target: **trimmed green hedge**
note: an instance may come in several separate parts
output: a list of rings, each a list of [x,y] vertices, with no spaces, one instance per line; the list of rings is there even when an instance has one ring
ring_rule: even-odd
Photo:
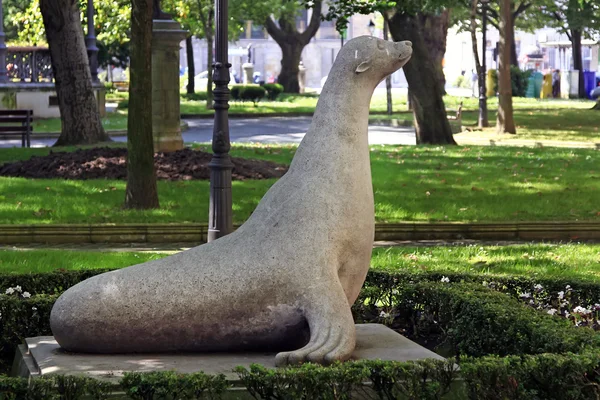
[[[265,88],[258,85],[233,85],[231,88],[231,99],[238,101],[252,101],[255,106],[257,102],[264,98],[267,92]]]
[[[276,83],[265,83],[265,84],[261,86],[266,90],[268,100],[275,101],[280,94],[283,93],[284,89],[283,85]]]
[[[352,310],[357,321],[383,323],[423,344],[440,349],[459,363],[460,373],[454,371],[452,363],[429,360],[421,363],[369,362],[347,363],[326,368],[312,365],[271,371],[258,366],[236,370],[249,392],[264,399],[348,399],[351,392],[362,391],[379,398],[442,399],[450,391],[450,398],[480,399],[585,399],[600,395],[600,356],[599,335],[589,328],[578,328],[563,318],[554,317],[524,305],[515,298],[521,292],[541,283],[550,290],[562,290],[567,283],[559,280],[480,276],[462,274],[369,272],[361,297]],[[0,275],[0,290],[19,285],[22,290],[35,294],[30,298],[22,298],[22,294],[0,295],[0,356],[6,364],[12,361],[15,348],[23,338],[50,334],[49,317],[52,306],[61,291],[101,271],[69,271],[46,274]],[[128,374],[121,382],[121,386],[132,399],[219,398],[227,386],[222,376],[210,377],[203,374],[184,375],[168,372],[147,374]],[[55,377],[36,380],[33,386],[28,387],[26,382],[18,379],[0,378],[0,399],[79,398],[85,393],[93,398],[103,398],[106,389],[85,378]],[[569,281],[574,294],[587,301],[597,301],[600,288],[590,283]],[[495,282],[496,291],[482,285],[484,279]],[[364,381],[372,381],[371,388],[363,386]]]

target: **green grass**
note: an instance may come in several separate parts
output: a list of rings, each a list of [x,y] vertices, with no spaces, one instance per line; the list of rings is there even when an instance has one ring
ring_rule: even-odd
[[[371,156],[377,222],[422,221],[499,221],[600,220],[600,204],[597,197],[600,192],[600,168],[597,151],[581,149],[524,149],[504,147],[427,147],[378,146],[372,148]],[[0,224],[100,223],[157,223],[206,222],[208,217],[209,183],[205,181],[159,182],[158,187],[161,209],[146,211],[127,211],[122,209],[125,187],[125,181],[101,180],[78,181],[60,180],[30,180],[19,178],[0,178]],[[247,219],[265,193],[276,180],[233,182],[233,203],[234,221],[241,223]],[[231,155],[238,157],[265,159],[288,164],[296,150],[294,146],[246,146],[233,146]],[[0,162],[10,159],[23,159],[33,154],[43,154],[50,149],[1,149]]]
[[[102,123],[106,131],[113,130],[127,130],[127,113],[120,111],[108,113],[106,117],[102,119]],[[60,133],[61,129],[61,122],[60,118],[51,118],[49,119],[34,119],[33,126],[33,135],[48,133]]]
[[[53,250],[31,250],[27,251],[11,250],[0,250],[0,273],[39,273],[55,271],[59,269],[68,270],[81,270],[96,269],[121,268],[164,257],[167,254],[140,252],[103,252],[81,251]]]
[[[567,278],[592,281],[600,284],[600,245],[568,244],[521,244],[505,246],[483,246],[479,245],[457,246],[375,248],[371,263],[373,270],[421,272],[425,271],[470,273],[481,274],[554,278]]]
[[[506,246],[491,246],[471,245],[465,246],[403,247],[375,248],[371,262],[371,268],[375,270],[419,272],[431,271],[516,276],[577,279],[600,283],[600,244],[519,244]],[[121,268],[164,257],[167,253],[134,252],[70,251],[66,250],[0,250],[0,273],[24,273],[47,272],[59,269],[71,270],[90,269]]]

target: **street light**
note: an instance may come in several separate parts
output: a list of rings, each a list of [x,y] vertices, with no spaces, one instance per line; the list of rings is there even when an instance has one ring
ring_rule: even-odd
[[[368,26],[369,31],[371,36],[375,35],[374,34],[376,25],[375,24],[372,20],[370,20]]]
[[[210,178],[210,199],[209,220],[207,240],[209,242],[233,232],[232,215],[232,198],[231,183],[233,166],[229,153],[231,146],[229,132],[228,110],[229,106],[228,102],[230,92],[227,86],[230,80],[229,71],[231,65],[228,61],[228,0],[216,0],[215,62],[212,66],[215,86],[214,92],[214,122],[212,148],[214,154],[209,166],[211,171]]]

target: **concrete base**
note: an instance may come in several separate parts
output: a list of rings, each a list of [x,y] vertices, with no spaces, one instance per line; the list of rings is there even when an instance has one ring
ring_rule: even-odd
[[[12,376],[35,377],[53,374],[76,375],[85,375],[117,384],[124,372],[176,371],[183,373],[202,371],[208,374],[216,374],[223,373],[231,383],[236,383],[239,377],[231,371],[237,366],[248,367],[252,364],[260,364],[270,368],[275,368],[275,354],[268,353],[154,354],[98,355],[94,354],[68,353],[62,350],[52,336],[25,339],[27,344],[19,346],[13,366]],[[432,358],[443,360],[441,356],[415,343],[382,325],[376,324],[357,324],[357,346],[352,359],[361,360],[375,360],[406,361]]]

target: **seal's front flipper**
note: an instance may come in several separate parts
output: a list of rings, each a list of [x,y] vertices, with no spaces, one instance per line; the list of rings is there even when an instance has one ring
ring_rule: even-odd
[[[345,293],[338,279],[332,281],[333,287],[319,287],[305,299],[307,303],[305,314],[310,330],[310,340],[308,344],[299,350],[276,354],[276,365],[281,366],[306,362],[325,364],[347,360],[351,355],[355,347],[356,335],[354,323]]]

